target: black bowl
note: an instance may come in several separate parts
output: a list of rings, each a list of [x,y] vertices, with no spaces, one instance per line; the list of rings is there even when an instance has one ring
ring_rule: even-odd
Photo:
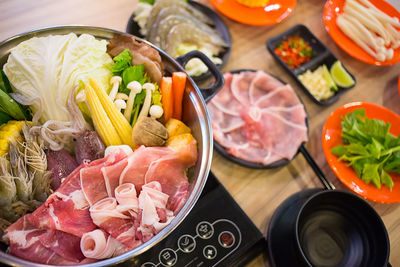
[[[354,194],[339,190],[308,189],[294,194],[282,203],[275,212],[269,225],[267,238],[269,259],[272,266],[321,266],[384,267],[388,266],[390,243],[386,229],[380,217],[368,203]]]

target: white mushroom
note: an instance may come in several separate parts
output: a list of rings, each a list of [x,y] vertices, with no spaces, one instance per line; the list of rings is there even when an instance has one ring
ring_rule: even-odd
[[[156,119],[161,118],[161,117],[163,114],[163,108],[161,106],[157,105],[152,105],[149,112],[151,117],[152,118]]]
[[[129,98],[127,94],[121,93],[117,93],[116,97],[114,98],[117,99],[121,99],[126,101],[127,99],[128,101],[128,97]]]
[[[115,106],[117,107],[118,111],[121,111],[121,109],[126,109],[126,107],[127,105],[125,101],[121,99],[118,99],[114,101]]]
[[[109,94],[110,99],[111,99],[113,102],[118,92],[119,85],[121,84],[122,80],[123,79],[119,76],[113,76],[110,81],[110,82],[113,86]]]
[[[142,91],[142,87],[140,83],[136,81],[131,81],[127,86],[127,88],[131,90],[130,92],[124,113],[125,118],[130,122],[132,110],[133,108],[135,96]]]
[[[146,83],[143,85],[143,89],[146,89],[146,94],[145,98],[144,103],[140,112],[138,118],[143,117],[147,117],[149,112],[150,106],[151,104],[152,92],[155,91],[155,87],[154,84],[150,83]]]

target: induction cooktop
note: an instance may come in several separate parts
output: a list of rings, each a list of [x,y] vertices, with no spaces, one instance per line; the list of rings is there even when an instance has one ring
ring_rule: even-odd
[[[192,210],[185,219],[172,233],[151,249],[129,261],[120,264],[120,266],[138,266],[145,267],[180,266],[242,266],[249,262],[260,254],[266,251],[266,241],[262,234],[213,174],[210,173],[206,184],[201,196]]]

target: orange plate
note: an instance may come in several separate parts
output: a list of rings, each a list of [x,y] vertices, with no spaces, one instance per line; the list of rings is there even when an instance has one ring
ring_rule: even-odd
[[[293,11],[296,5],[296,0],[270,0],[267,5],[263,7],[259,7],[251,8],[238,3],[236,0],[210,0],[211,4],[219,11],[226,16],[241,23],[252,25],[269,25],[278,23],[282,21],[290,15]]]
[[[352,167],[348,167],[344,161],[339,162],[337,156],[333,155],[330,151],[333,147],[342,144],[341,132],[342,134],[341,125],[342,117],[355,109],[364,108],[368,118],[375,118],[391,123],[390,133],[397,136],[400,134],[400,116],[393,112],[381,106],[374,104],[362,102],[352,102],[344,105],[332,112],[325,123],[323,130],[322,139],[323,148],[325,156],[329,165],[339,179],[344,184],[350,189],[359,195],[365,198],[376,202],[387,203],[395,203],[400,202],[400,175],[396,174],[390,174],[394,182],[394,186],[391,192],[387,186],[383,186],[379,189],[371,183],[367,184],[361,179],[357,177]]]
[[[323,17],[326,29],[332,38],[336,43],[339,46],[350,55],[359,60],[369,64],[378,65],[392,65],[400,62],[400,48],[395,49],[393,58],[391,60],[387,60],[383,62],[378,61],[367,53],[349,38],[340,30],[336,24],[337,15],[342,13],[345,0],[328,0],[325,5]],[[399,11],[384,0],[368,0],[373,4],[382,11],[392,17],[398,17],[400,20],[400,15]]]

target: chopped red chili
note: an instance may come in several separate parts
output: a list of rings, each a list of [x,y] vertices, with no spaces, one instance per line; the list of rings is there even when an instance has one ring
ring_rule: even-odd
[[[302,38],[298,36],[290,36],[284,41],[278,45],[275,49],[275,53],[292,69],[294,69],[307,62],[314,56],[316,55],[316,52],[312,50],[311,46]]]

